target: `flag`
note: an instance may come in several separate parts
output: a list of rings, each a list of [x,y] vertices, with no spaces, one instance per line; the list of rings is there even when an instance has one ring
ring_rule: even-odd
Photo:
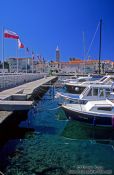
[[[36,56],[38,57],[38,62],[41,63],[42,63],[43,59],[42,61],[42,56],[40,55]]]
[[[45,63],[45,60],[43,56],[43,63]]]
[[[26,47],[26,52],[29,53],[29,49],[27,48]]]
[[[24,46],[21,42],[19,38],[18,40],[18,48],[24,48]]]
[[[19,39],[19,37],[15,32],[8,30],[4,30],[4,37],[6,38]]]
[[[32,50],[32,58],[34,61],[34,52]]]

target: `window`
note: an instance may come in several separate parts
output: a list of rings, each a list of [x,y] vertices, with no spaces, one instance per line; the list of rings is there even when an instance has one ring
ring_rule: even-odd
[[[92,90],[91,88],[87,96],[92,96]]]
[[[111,81],[114,82],[114,78],[110,78]]]
[[[85,82],[87,80],[83,79],[80,79],[79,82]]]
[[[99,89],[95,88],[93,90],[93,96],[98,96],[98,90]]]
[[[106,97],[109,97],[110,95],[110,89],[107,88],[105,91],[106,91]]]
[[[108,111],[112,111],[112,107],[99,107],[96,109],[101,110]]]
[[[100,97],[103,97],[104,95],[104,90],[102,89],[100,89]]]

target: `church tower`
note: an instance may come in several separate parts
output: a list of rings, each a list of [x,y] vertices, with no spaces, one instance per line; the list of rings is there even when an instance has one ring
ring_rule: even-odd
[[[56,52],[56,62],[60,62],[60,51],[57,45]]]

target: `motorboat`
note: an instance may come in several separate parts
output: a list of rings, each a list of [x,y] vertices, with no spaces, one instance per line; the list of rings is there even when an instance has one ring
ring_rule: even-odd
[[[72,104],[68,103],[66,104],[62,104],[62,108],[65,112],[66,115],[68,119],[72,120],[76,120],[82,122],[84,122],[90,124],[94,126],[100,126],[113,127],[114,129],[114,100],[110,100],[106,99],[107,100],[93,101],[89,101],[85,104]]]
[[[92,76],[88,75],[89,76],[79,76],[81,77],[74,76],[69,79],[62,80],[63,84],[70,83],[76,83],[81,82],[79,83],[89,81],[92,79]]]
[[[93,78],[93,81],[80,82],[74,83],[66,83],[65,86],[67,91],[73,93],[79,94],[83,92],[82,91],[89,85],[94,84],[101,84],[101,85],[105,84],[109,85],[107,84],[112,84],[114,81],[114,75],[107,75],[103,77],[98,80],[94,80]]]
[[[76,81],[78,77],[76,76],[72,76],[72,77],[61,80],[63,84],[67,83],[71,81]]]
[[[81,94],[73,94],[69,93],[57,92],[56,94],[56,98],[60,98],[60,100],[61,102],[67,100],[65,101],[69,101],[73,103],[81,103],[83,104],[87,102],[88,101],[105,100],[106,98],[110,99],[114,99],[113,93],[114,89],[114,85],[113,84],[111,85],[106,85],[102,84],[104,85],[96,84],[92,84],[90,85],[89,85],[85,88]]]

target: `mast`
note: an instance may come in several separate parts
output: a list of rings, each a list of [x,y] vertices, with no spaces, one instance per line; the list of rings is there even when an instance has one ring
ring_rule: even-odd
[[[84,65],[83,70],[84,68],[83,73],[84,75],[85,73],[85,33],[83,31],[83,53]]]
[[[101,72],[101,46],[102,34],[102,19],[100,19],[100,34],[99,47],[99,75]]]
[[[4,77],[5,70],[4,72],[4,26],[2,29],[2,60],[3,64],[2,62],[3,66],[2,64],[2,72]]]
[[[19,51],[18,44],[18,39],[16,42],[16,48],[17,46],[16,51],[17,63],[17,75],[19,72],[19,64],[18,55],[19,57],[18,49]]]

